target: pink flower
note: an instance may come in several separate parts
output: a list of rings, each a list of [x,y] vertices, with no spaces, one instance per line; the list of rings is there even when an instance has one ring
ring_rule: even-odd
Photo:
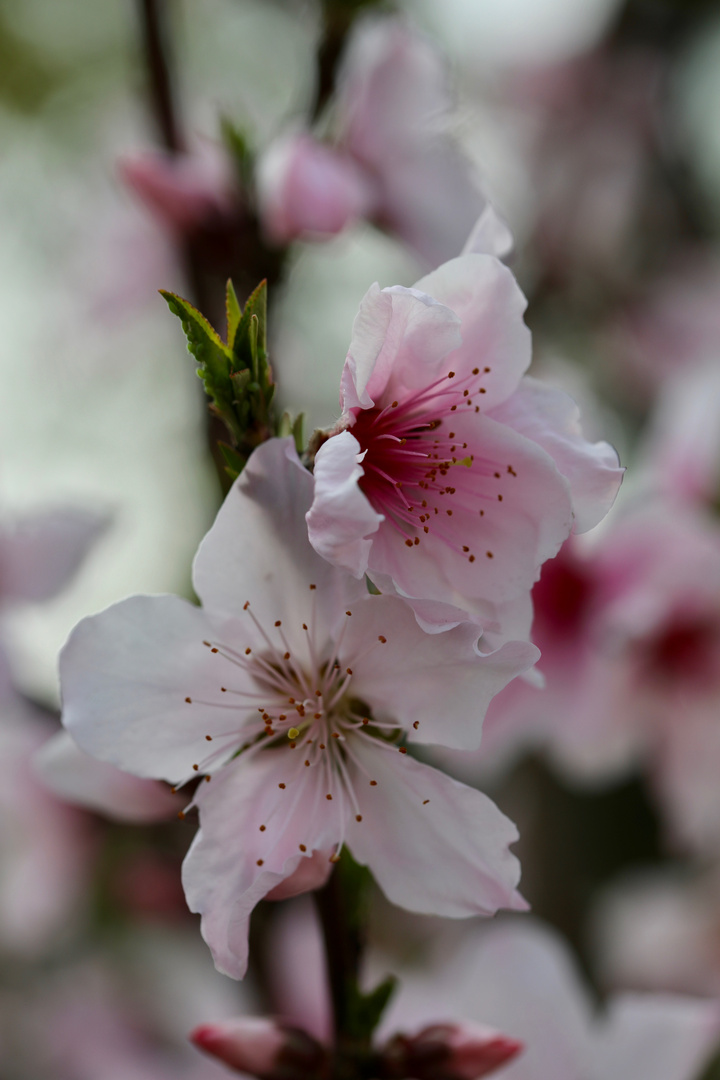
[[[720,794],[717,783],[720,755],[717,715],[720,704],[720,532],[716,523],[678,505],[660,501],[631,513],[603,532],[586,554],[570,543],[546,568],[533,593],[536,615],[533,638],[543,651],[539,667],[547,685],[543,692],[518,684],[496,700],[487,721],[483,750],[490,758],[512,747],[543,744],[560,766],[574,778],[613,779],[639,764],[647,771],[673,840],[705,852],[717,851],[720,840]]]
[[[523,376],[530,362],[530,336],[522,318],[526,302],[509,270],[492,256],[468,253],[444,265],[411,288],[372,286],[361,304],[341,381],[342,418],[315,456],[315,498],[307,519],[311,543],[321,555],[360,578],[367,572],[377,586],[412,599],[448,605],[482,619],[493,618],[492,606],[515,601],[531,588],[544,561],[554,556],[573,527],[582,532],[600,521],[612,503],[622,477],[615,452],[606,443],[589,444],[582,438],[576,405],[563,394]],[[425,608],[419,613],[426,625],[453,621],[449,613]]]
[[[611,999],[602,1013],[598,1013],[561,938],[530,918],[514,922],[474,929],[461,936],[455,951],[443,949],[434,965],[422,975],[412,968],[401,972],[403,988],[382,1022],[383,1032],[408,1023],[431,1022],[437,1015],[439,1001],[445,1009],[494,1026],[523,1041],[525,1050],[502,1069],[503,1080],[680,1080],[694,1080],[711,1055],[720,1034],[720,1002],[669,995],[620,994]]]
[[[438,121],[451,106],[444,63],[429,42],[411,30],[403,20],[386,18],[363,21],[353,34],[337,83],[334,145],[324,144],[308,133],[282,136],[267,152],[259,165],[258,188],[261,211],[269,235],[279,243],[337,233],[362,215],[401,237],[431,266],[458,252],[487,202],[472,178],[470,165]],[[494,253],[501,255],[509,251],[508,232],[499,222],[493,235]]]
[[[174,597],[134,597],[80,623],[60,657],[65,725],[79,744],[91,754],[143,777],[162,777],[178,784],[203,775],[194,797],[202,824],[184,864],[184,885],[191,910],[202,913],[202,930],[220,969],[239,978],[246,968],[248,919],[255,903],[313,861],[310,885],[317,886],[345,842],[357,860],[368,865],[390,900],[411,910],[460,917],[523,904],[515,891],[519,867],[507,847],[516,837],[514,828],[485,796],[412,759],[395,741],[402,731],[422,742],[441,740],[460,746],[478,745],[482,714],[494,692],[535,661],[536,651],[524,642],[511,642],[488,654],[478,650],[479,628],[466,623],[437,638],[421,632],[407,605],[395,597],[370,595],[364,585],[320,558],[308,543],[304,519],[312,498],[313,479],[300,465],[291,440],[273,440],[260,446],[232,490],[196,557],[193,581],[203,609]]]

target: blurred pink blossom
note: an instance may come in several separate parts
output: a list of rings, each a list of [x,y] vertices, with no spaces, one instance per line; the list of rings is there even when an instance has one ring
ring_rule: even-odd
[[[301,1029],[271,1018],[251,1017],[201,1025],[190,1035],[191,1040],[196,1046],[239,1072],[247,1073],[262,1080],[314,1080],[326,1075],[327,1052],[318,1042]]]
[[[401,1034],[394,1036],[381,1051],[385,1068],[383,1076],[401,1078],[411,1077],[415,1080],[477,1080],[495,1072],[514,1058],[524,1049],[522,1043],[484,1025],[465,1021],[457,1023],[437,1023],[428,1025],[413,1035]]]
[[[386,737],[406,732],[418,741],[478,745],[483,712],[493,694],[537,658],[534,648],[523,642],[508,643],[490,655],[478,651],[479,627],[460,625],[438,638],[423,633],[406,604],[394,596],[370,596],[365,585],[320,559],[308,542],[304,518],[312,498],[313,479],[301,465],[291,440],[271,440],[257,449],[224,504],[194,563],[194,585],[205,606],[201,609],[175,597],[134,597],[80,623],[60,657],[65,725],[83,749],[144,778],[160,776],[180,784],[204,775],[194,795],[202,824],[184,864],[183,879],[190,908],[202,914],[202,930],[220,970],[239,978],[246,971],[248,920],[256,903],[294,875],[304,860],[314,866],[300,888],[316,887],[323,863],[314,853],[334,861],[345,842],[357,860],[368,865],[390,900],[406,908],[453,917],[492,913],[502,906],[524,907],[516,891],[520,867],[507,848],[516,838],[514,827],[485,796],[416,761]]]
[[[571,541],[547,567],[533,593],[536,615],[533,637],[543,653],[538,666],[547,681],[544,691],[517,684],[496,700],[487,720],[483,753],[491,759],[514,745],[542,745],[573,779],[612,779],[641,764],[649,774],[673,840],[701,851],[716,851],[720,840],[720,790],[716,782],[720,761],[720,735],[717,718],[720,701],[720,530],[713,520],[669,502],[659,502],[630,513],[605,530],[590,550],[583,552]]]
[[[157,151],[147,151],[123,157],[118,164],[121,177],[128,188],[132,190],[151,212],[153,216],[167,228],[179,234],[191,233],[213,221],[221,221],[237,213],[238,194],[227,156],[219,148],[208,144],[193,153],[168,154]]]
[[[589,444],[582,436],[577,406],[563,394],[523,375],[530,362],[530,334],[521,317],[526,303],[510,271],[492,256],[468,253],[440,267],[411,288],[372,286],[361,304],[341,380],[342,418],[317,451],[314,464],[315,496],[307,521],[311,543],[321,555],[360,578],[367,572],[378,587],[412,600],[426,629],[455,624],[469,613],[480,621],[531,589],[543,562],[555,555],[572,528],[583,532],[600,521],[614,501],[622,476],[615,451],[606,443]]]
[[[472,178],[470,166],[445,129],[443,119],[451,104],[445,67],[432,45],[400,19],[368,19],[355,29],[338,77],[334,117],[335,141],[327,144],[306,131],[283,136],[268,149],[258,168],[258,190],[261,212],[269,236],[277,243],[335,234],[363,215],[402,239],[429,265],[436,265],[459,251],[487,201]],[[498,255],[507,254],[507,237],[498,235]]]
[[[720,1001],[665,995],[616,995],[600,1013],[590,998],[564,942],[555,934],[530,918],[473,929],[460,937],[455,950],[443,950],[431,967],[422,972],[408,966],[401,971],[402,989],[381,1024],[384,1033],[409,1023],[432,1022],[440,1009],[491,1025],[523,1042],[526,1050],[501,1069],[503,1080],[672,1080],[693,1080],[710,1056],[720,1035]]]
[[[55,946],[83,915],[89,889],[92,864],[96,848],[91,825],[84,815],[55,798],[36,777],[32,765],[33,756],[47,738],[47,728],[40,715],[22,700],[3,701],[0,717],[0,943],[5,950],[34,954]]]

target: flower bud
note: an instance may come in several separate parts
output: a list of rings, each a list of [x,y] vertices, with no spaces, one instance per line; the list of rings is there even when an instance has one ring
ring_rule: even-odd
[[[399,1034],[393,1037],[382,1051],[383,1077],[408,1080],[480,1080],[506,1063],[523,1049],[522,1043],[483,1025],[465,1022],[429,1025],[414,1036]]]
[[[216,1057],[231,1068],[262,1080],[320,1080],[327,1075],[329,1058],[327,1050],[303,1030],[270,1018],[260,1017],[249,1017],[202,1025],[191,1033],[190,1039],[198,1048]]]
[[[208,150],[204,153],[171,155],[155,152],[123,157],[119,163],[120,174],[125,184],[139,198],[162,225],[175,232],[188,233],[200,229],[210,221],[220,221],[235,215],[237,198],[228,164],[220,154]]]
[[[258,189],[262,219],[268,236],[277,243],[286,243],[300,236],[315,235],[333,236],[368,211],[373,200],[369,181],[351,158],[315,140],[312,136],[302,133],[286,136],[273,144],[258,165]]]

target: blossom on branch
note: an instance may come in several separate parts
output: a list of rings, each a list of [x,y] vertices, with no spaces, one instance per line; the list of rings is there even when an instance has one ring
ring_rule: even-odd
[[[344,844],[370,869],[391,901],[415,911],[461,918],[525,904],[515,891],[520,871],[507,846],[517,838],[514,827],[484,795],[411,758],[399,736],[462,747],[478,744],[483,713],[494,693],[535,661],[538,652],[526,642],[511,642],[482,653],[479,627],[465,623],[439,638],[425,634],[402,599],[368,594],[365,584],[320,558],[308,543],[305,520],[314,484],[289,440],[270,440],[255,451],[200,548],[194,566],[194,583],[202,609],[174,597],[133,597],[78,625],[60,657],[65,726],[85,751],[140,776],[165,778],[177,785],[204,776],[193,797],[202,825],[184,864],[184,886],[191,909],[203,914],[202,930],[220,969],[239,978],[247,965],[247,921],[256,902],[280,887],[283,896],[321,885]]]
[[[305,130],[287,132],[272,143],[258,165],[258,192],[261,214],[269,237],[277,243],[333,236],[363,216],[404,240],[427,265],[435,265],[460,250],[473,224],[488,203],[473,177],[470,164],[441,123],[451,106],[446,67],[432,44],[399,19],[368,19],[354,31],[338,76],[334,112],[335,142],[326,143]],[[506,255],[512,244],[507,230],[499,221],[493,234],[494,254]]]
[[[454,621],[432,605],[448,605],[482,619],[488,617],[488,606],[514,602],[531,588],[544,561],[554,556],[572,529],[583,532],[601,520],[614,500],[622,475],[615,452],[607,443],[588,444],[581,435],[577,406],[563,394],[523,375],[530,362],[530,334],[522,319],[526,302],[511,272],[493,256],[468,253],[445,264],[411,288],[371,286],[360,307],[341,381],[341,418],[315,456],[315,498],[307,519],[311,543],[322,556],[360,578],[367,572],[378,587],[427,604],[418,613],[428,628]]]

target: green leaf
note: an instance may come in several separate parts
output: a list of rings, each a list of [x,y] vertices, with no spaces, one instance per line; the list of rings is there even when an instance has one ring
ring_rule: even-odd
[[[241,434],[233,410],[234,392],[230,376],[231,368],[231,352],[208,321],[192,304],[175,294],[160,290],[172,313],[180,318],[190,352],[200,364],[198,373],[211,400],[213,409],[223,420],[236,438]]]
[[[353,987],[348,1003],[347,1034],[354,1038],[365,1041],[370,1039],[381,1018],[388,1003],[397,986],[398,982],[395,976],[389,975],[384,981],[367,994],[360,992],[357,987]]]
[[[266,337],[267,333],[267,282],[263,281],[248,298],[233,341],[233,352],[239,367],[253,367],[253,349],[258,360],[264,365],[266,361],[267,351]],[[258,378],[259,372],[255,371],[255,377]],[[257,319],[253,325],[253,316]]]
[[[220,125],[222,138],[233,159],[239,179],[241,188],[246,197],[254,189],[254,178],[255,168],[254,155],[247,135],[227,117],[221,117]]]
[[[226,443],[221,442],[217,444],[227,465],[225,470],[232,480],[236,479],[240,474],[245,466],[247,458],[239,453],[233,448]]]
[[[301,455],[305,449],[304,440],[304,413],[300,412],[296,418],[292,426],[292,432],[295,442],[296,449],[299,455]]]
[[[227,337],[228,347],[232,349],[236,331],[242,316],[242,311],[231,279],[228,279],[226,286],[226,307],[227,329]]]

